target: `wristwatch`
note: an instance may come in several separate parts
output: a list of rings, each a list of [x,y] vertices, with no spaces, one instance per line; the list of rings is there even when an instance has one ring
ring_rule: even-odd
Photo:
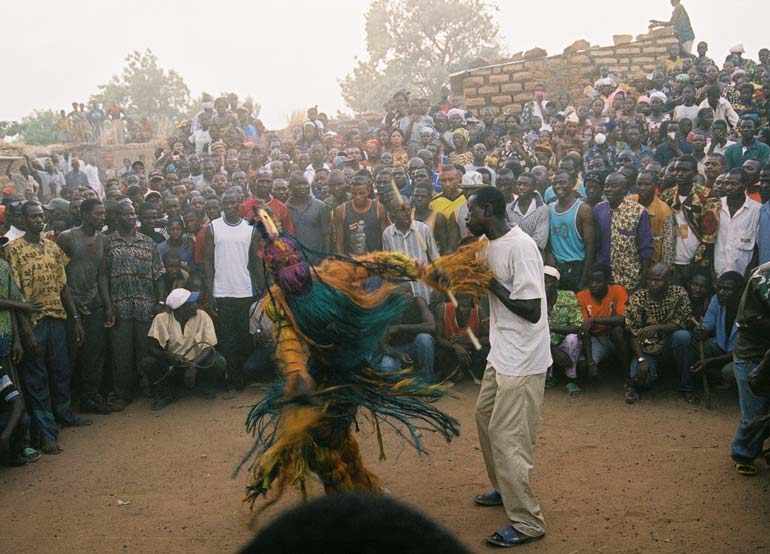
[[[637,358],[637,362],[640,363],[641,363],[647,360],[645,358],[644,356],[641,356]]]

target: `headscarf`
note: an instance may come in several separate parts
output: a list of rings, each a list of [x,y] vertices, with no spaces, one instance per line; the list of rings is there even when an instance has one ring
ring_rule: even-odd
[[[466,146],[470,141],[470,135],[468,131],[464,128],[457,128],[452,132],[453,138],[456,134],[464,138],[465,140]]]
[[[651,94],[650,95],[650,100],[656,98],[657,98],[661,99],[663,103],[666,103],[668,99],[667,100],[667,96],[662,92],[660,91],[656,91]]]
[[[650,98],[648,96],[644,95],[643,96],[639,96],[637,100],[637,105],[644,102],[645,103],[650,104],[651,102]]]
[[[690,76],[686,73],[681,73],[677,75],[676,74],[675,80],[684,84],[688,84],[690,81]]]
[[[366,141],[365,146],[367,150],[374,149],[378,150],[379,151],[381,147],[379,140],[374,138]]]
[[[450,120],[453,115],[460,115],[460,116],[464,122],[465,120],[465,114],[464,110],[457,108],[453,108],[448,111],[447,115]]]

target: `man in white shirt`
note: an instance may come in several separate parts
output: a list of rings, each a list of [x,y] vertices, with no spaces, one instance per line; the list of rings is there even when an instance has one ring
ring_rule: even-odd
[[[701,108],[710,107],[714,112],[714,121],[721,120],[726,121],[730,128],[736,127],[739,117],[729,101],[721,95],[721,90],[718,84],[707,86],[706,93],[706,99],[698,106]]]
[[[89,186],[97,195],[98,199],[104,199],[104,193],[99,176],[99,170],[96,164],[95,156],[92,154],[88,154],[87,163],[85,166],[84,171],[87,177]]]
[[[714,271],[717,277],[728,271],[736,271],[744,276],[752,259],[758,231],[761,204],[747,197],[745,191],[748,180],[748,176],[743,168],[736,168],[728,171],[724,184],[726,196],[721,198],[721,211],[714,255]]]
[[[470,197],[467,227],[476,236],[485,236],[488,240],[487,261],[495,277],[489,288],[490,318],[490,351],[476,406],[476,418],[481,448],[490,481],[495,490],[475,497],[475,503],[484,506],[503,505],[510,523],[486,538],[487,542],[502,547],[516,546],[542,538],[546,533],[539,503],[530,486],[530,477],[533,466],[533,454],[543,395],[547,368],[552,364],[542,257],[535,241],[517,226],[510,227],[506,220],[506,203],[502,193],[492,187],[485,187]]]

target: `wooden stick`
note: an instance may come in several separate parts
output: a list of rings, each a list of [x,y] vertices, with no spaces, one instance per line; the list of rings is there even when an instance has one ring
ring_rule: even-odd
[[[467,331],[468,337],[476,350],[479,351],[482,349],[481,343],[475,335],[475,334],[470,327],[467,327]]]
[[[704,404],[706,408],[710,410],[712,406],[710,388],[709,386],[707,374],[703,365],[705,358],[704,350],[703,341],[700,341],[699,346],[700,359],[702,368],[701,371],[702,381],[704,392]]]
[[[457,300],[455,296],[451,290],[447,290],[446,292],[447,296],[455,308],[457,308],[458,304]]]

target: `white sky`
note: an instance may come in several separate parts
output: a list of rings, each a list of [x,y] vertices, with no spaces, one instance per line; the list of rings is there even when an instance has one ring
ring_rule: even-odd
[[[176,69],[184,78],[196,99],[203,90],[213,94],[231,90],[243,97],[250,95],[263,106],[261,117],[269,129],[284,127],[290,112],[316,104],[330,115],[345,108],[337,82],[353,68],[355,56],[365,55],[364,15],[368,6],[367,0],[259,0],[255,2],[216,2],[197,0],[69,0],[65,3],[45,0],[33,4],[17,1],[3,2],[4,40],[3,64],[4,82],[0,87],[0,120],[17,119],[38,108],[67,109],[73,100],[84,101],[103,83],[122,70],[125,54],[134,49],[152,48],[162,67]],[[667,20],[671,12],[670,0],[557,0],[536,1],[500,0],[499,22],[506,48],[510,53],[539,46],[554,54],[581,37],[594,44],[611,45],[613,34],[638,34],[646,31],[648,18]],[[698,40],[704,39],[710,43],[710,56],[721,63],[730,46],[741,41],[753,60],[760,47],[770,47],[766,29],[770,14],[770,2],[761,0],[684,0]]]

